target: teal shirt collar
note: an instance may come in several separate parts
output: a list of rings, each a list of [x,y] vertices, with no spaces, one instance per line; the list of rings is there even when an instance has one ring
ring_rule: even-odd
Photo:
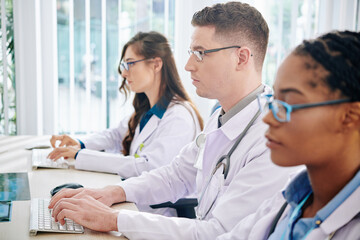
[[[140,123],[140,133],[152,116],[153,115],[157,116],[161,120],[163,116],[170,102],[171,101],[166,100],[165,97],[162,97],[157,103],[142,116]]]
[[[305,170],[298,175],[288,186],[283,193],[284,197],[291,206],[290,211],[284,219],[279,223],[274,232],[269,238],[269,240],[282,239],[286,240],[301,239],[311,232],[311,230],[318,227],[323,222],[360,186],[360,170],[354,177],[329,203],[317,212],[314,218],[301,218],[301,209],[297,209],[297,207],[312,192],[312,188],[310,182],[307,171]]]

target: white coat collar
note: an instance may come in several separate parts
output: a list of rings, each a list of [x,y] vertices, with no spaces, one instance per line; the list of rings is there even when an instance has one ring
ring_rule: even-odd
[[[224,125],[219,128],[227,138],[231,141],[238,137],[248,124],[259,109],[258,103],[257,99],[255,99],[239,112],[227,121]],[[271,91],[270,87],[269,87],[265,85],[265,92],[270,93]],[[218,109],[214,115],[217,117],[219,116],[221,109]],[[254,124],[257,122],[262,119],[262,115],[260,115]]]
[[[323,230],[323,231],[326,235],[330,235],[332,232],[336,231],[351,221],[355,216],[359,214],[360,210],[360,206],[359,202],[360,196],[360,186],[337,208],[319,227]]]
[[[252,102],[226,122],[220,129],[227,138],[232,141],[233,140],[240,135],[250,121],[257,112],[258,111],[258,107],[257,100],[252,101]]]
[[[134,139],[131,145],[132,150],[134,150],[135,151],[140,144],[145,142],[148,137],[153,133],[158,126],[161,119],[155,115],[152,115],[152,116],[148,122],[144,127],[142,131],[139,133],[140,130],[139,123],[137,127],[136,127]]]

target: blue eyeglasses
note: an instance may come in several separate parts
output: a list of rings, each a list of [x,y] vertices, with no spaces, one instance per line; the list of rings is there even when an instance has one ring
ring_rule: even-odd
[[[289,122],[291,113],[295,111],[296,110],[315,107],[331,105],[339,104],[348,102],[352,102],[351,101],[350,99],[340,99],[327,101],[323,102],[304,104],[299,104],[291,105],[284,102],[276,99],[275,100],[273,95],[271,94],[259,94],[257,97],[260,110],[264,111],[267,106],[271,112],[272,110],[273,115],[277,121],[282,122]],[[260,99],[266,99],[266,104],[263,106],[260,101],[262,100]]]
[[[125,70],[129,71],[130,66],[138,62],[144,61],[149,59],[147,58],[144,59],[139,60],[128,62],[126,62],[122,61],[119,66],[120,67],[120,71],[123,72]]]
[[[227,47],[219,48],[207,50],[201,51],[194,51],[190,49],[189,48],[188,52],[190,56],[193,54],[196,56],[196,60],[199,62],[201,62],[206,53],[210,53],[219,51],[232,48],[242,48],[239,46],[229,46]]]

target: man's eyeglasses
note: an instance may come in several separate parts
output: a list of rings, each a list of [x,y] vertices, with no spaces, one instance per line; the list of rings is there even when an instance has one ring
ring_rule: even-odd
[[[315,103],[290,105],[285,102],[276,99],[275,100],[273,95],[271,94],[259,94],[257,97],[260,110],[265,111],[267,106],[269,108],[268,109],[272,111],[273,115],[277,121],[282,122],[289,122],[291,113],[295,111],[300,109],[316,107],[323,106],[339,104],[347,102],[351,102],[351,100],[349,99],[340,99],[321,102]],[[261,103],[261,99],[265,99],[267,104],[263,105]]]
[[[149,58],[145,58],[145,59],[138,60],[129,62],[122,61],[120,64],[120,71],[123,72],[125,70],[129,71],[130,66],[138,62],[144,61],[148,59]]]
[[[198,62],[201,62],[206,53],[210,53],[220,51],[225,49],[236,48],[242,48],[239,46],[228,46],[230,47],[226,47],[213,49],[201,51],[194,51],[190,49],[189,48],[188,52],[190,56],[193,54],[195,55]]]

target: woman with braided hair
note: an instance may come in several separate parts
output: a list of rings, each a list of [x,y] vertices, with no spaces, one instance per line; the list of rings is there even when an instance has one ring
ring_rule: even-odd
[[[266,201],[259,207],[258,211],[239,222],[232,231],[217,239],[258,239],[281,240],[317,239],[360,240],[360,59],[360,33],[346,31],[342,32],[336,31],[302,43],[288,56],[279,68],[274,86],[274,95],[259,96],[259,103],[271,109],[262,120],[270,126],[265,135],[268,140],[267,145],[271,150],[272,161],[277,165],[286,167],[301,165],[305,165],[306,169],[295,176],[285,188],[283,192]]]

